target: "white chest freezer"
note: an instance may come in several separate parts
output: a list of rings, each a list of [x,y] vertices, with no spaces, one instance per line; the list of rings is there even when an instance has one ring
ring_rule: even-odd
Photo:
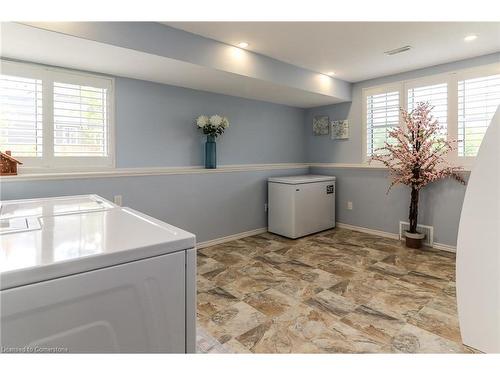
[[[317,232],[335,227],[335,177],[320,175],[302,175],[300,176],[272,177],[268,179],[268,231],[274,233],[291,238],[296,238]]]
[[[97,353],[120,352],[156,352],[179,353],[195,351],[195,236],[189,233],[131,209],[119,207],[95,195],[0,202],[0,264],[1,344],[3,353],[30,352],[90,352]]]

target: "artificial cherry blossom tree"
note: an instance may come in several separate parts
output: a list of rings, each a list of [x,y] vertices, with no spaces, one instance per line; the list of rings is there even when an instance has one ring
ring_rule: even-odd
[[[394,185],[403,184],[411,187],[411,195],[409,213],[409,233],[417,233],[418,206],[420,190],[428,184],[441,179],[450,177],[464,184],[464,179],[457,173],[463,168],[450,166],[446,160],[446,155],[453,149],[456,141],[444,140],[438,121],[431,114],[433,107],[428,103],[419,103],[413,111],[409,112],[400,108],[403,122],[402,126],[396,127],[388,132],[388,139],[383,147],[376,149],[372,160],[381,162],[388,168],[392,179],[388,192]]]

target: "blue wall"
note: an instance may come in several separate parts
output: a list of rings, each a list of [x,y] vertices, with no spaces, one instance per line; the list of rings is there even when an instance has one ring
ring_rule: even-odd
[[[194,126],[194,120],[198,114],[222,113],[230,118],[231,126],[218,142],[218,164],[303,163],[361,163],[361,89],[365,87],[499,61],[500,54],[496,54],[353,84],[353,102],[307,110],[125,78],[116,78],[116,145],[117,167],[197,166],[203,164],[203,137]],[[37,181],[2,182],[0,192],[1,200],[49,196],[96,193],[110,199],[121,193],[125,205],[191,231],[202,241],[260,228],[267,226],[264,204],[267,200],[265,179],[270,176],[309,173],[307,167],[278,170],[178,175],[123,177]],[[313,167],[311,173],[332,174],[337,176],[337,217],[339,222],[396,233],[399,221],[407,219],[408,191],[405,187],[395,188],[389,195],[385,195],[388,184],[387,172],[382,170],[345,168]],[[421,194],[420,223],[435,226],[435,241],[455,246],[460,214],[465,188],[453,181],[444,181],[428,187]],[[311,117],[317,114],[329,114],[332,119],[350,119],[350,139],[346,141],[333,141],[326,137],[311,136]],[[347,201],[353,201],[353,210],[346,210]]]
[[[115,194],[123,194],[123,205],[135,209],[196,234],[198,241],[204,241],[256,229],[267,227],[267,215],[263,208],[267,198],[267,178],[271,176],[302,174],[308,173],[308,168],[298,169],[220,173],[148,176],[58,180],[54,181],[26,181],[2,183],[2,199],[18,199],[34,197],[48,197],[52,196],[86,194],[94,193],[111,200]]]
[[[314,163],[325,162],[329,163],[333,162],[338,163],[362,163],[362,89],[372,87],[394,82],[408,80],[463,69],[484,65],[496,63],[500,63],[500,53],[496,53],[465,60],[435,66],[403,73],[360,82],[352,84],[352,102],[343,103],[327,106],[313,108],[306,111],[306,119],[305,134],[307,146],[308,161]],[[350,133],[348,140],[332,140],[328,137],[324,136],[312,136],[312,119],[314,115],[329,115],[331,120],[340,120],[349,119]]]
[[[410,190],[405,186],[396,186],[387,194],[389,177],[387,170],[374,169],[312,167],[310,173],[332,175],[336,176],[336,214],[338,222],[393,233],[399,233],[399,221],[408,221],[408,214]],[[419,209],[419,223],[434,226],[434,241],[441,244],[456,246],[460,214],[465,192],[465,186],[451,180],[430,185],[421,191]],[[347,210],[347,201],[353,202],[353,210]]]
[[[357,164],[362,162],[362,89],[379,85],[488,64],[500,62],[500,52],[479,57],[361,82],[353,84],[352,92],[353,98],[352,102],[314,108],[306,111],[305,133],[308,161],[312,163],[352,163]],[[312,168],[313,173],[336,175],[338,183],[337,210],[337,220],[344,223],[394,233],[398,233],[399,220],[408,221],[409,191],[407,187],[398,187],[386,195],[389,179],[386,171],[355,168]],[[435,241],[452,246],[456,245],[460,214],[466,187],[450,180],[446,180],[426,187],[421,193],[420,214],[419,223],[434,226]],[[327,136],[312,136],[312,118],[316,115],[329,115],[331,120],[349,119],[350,135],[349,140],[332,140]],[[347,210],[347,201],[353,201],[353,210]]]
[[[198,166],[204,163],[204,137],[193,123],[199,114],[224,114],[230,119],[230,127],[218,141],[218,164],[302,163],[307,158],[303,138],[304,110],[286,106],[125,78],[116,78],[115,99],[116,121],[116,156],[118,168],[174,166]],[[278,175],[308,174],[308,168],[281,170],[175,175],[120,177],[36,181],[2,182],[0,188],[0,200],[95,193],[112,200],[114,195],[123,195],[123,204],[195,233],[199,242],[261,228],[268,226],[264,205],[267,201],[266,177]]]
[[[239,50],[230,45],[154,22],[23,22],[27,24],[44,29],[117,46],[186,62],[197,65],[250,77],[280,85],[297,88],[306,92],[312,92],[330,96],[342,100],[349,100],[351,96],[351,83],[336,78],[324,76],[319,73],[274,59],[248,50]]]
[[[195,125],[195,118],[201,114],[222,114],[230,119],[230,127],[217,143],[218,164],[294,163],[306,160],[306,148],[302,138],[304,118],[304,110],[287,106],[188,89],[132,79],[116,78],[115,84],[116,130],[116,147],[117,167],[195,166],[204,164],[204,142],[205,138]]]

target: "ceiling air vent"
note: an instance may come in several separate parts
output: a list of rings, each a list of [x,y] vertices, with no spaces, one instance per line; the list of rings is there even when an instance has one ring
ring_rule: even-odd
[[[395,55],[401,53],[408,51],[412,48],[412,47],[408,45],[399,48],[387,51],[386,51],[383,53],[389,56]]]

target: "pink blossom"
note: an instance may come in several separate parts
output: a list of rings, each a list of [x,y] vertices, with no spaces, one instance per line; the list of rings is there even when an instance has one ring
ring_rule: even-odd
[[[444,178],[451,177],[464,184],[464,179],[457,172],[464,170],[460,167],[454,167],[449,165],[446,159],[446,155],[455,148],[456,141],[443,139],[443,130],[436,119],[431,114],[433,107],[427,103],[418,103],[417,107],[410,112],[400,109],[403,120],[402,126],[396,127],[388,132],[390,142],[385,141],[385,146],[376,150],[371,160],[381,162],[388,168],[392,178],[389,190],[395,185],[400,184],[407,185],[418,191],[430,183]]]

